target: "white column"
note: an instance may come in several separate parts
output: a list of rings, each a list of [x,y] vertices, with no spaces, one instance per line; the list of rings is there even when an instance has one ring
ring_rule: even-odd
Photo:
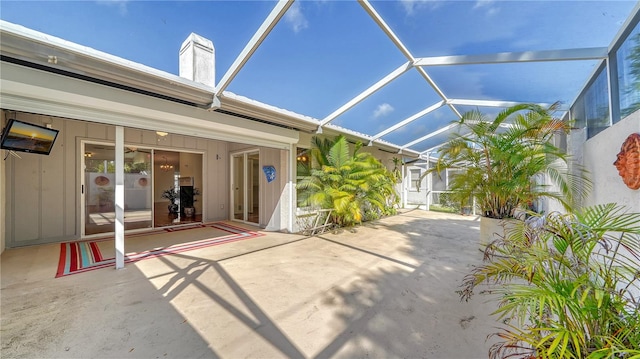
[[[287,229],[289,233],[293,233],[294,229],[294,220],[295,212],[297,208],[297,196],[295,196],[296,192],[294,189],[296,185],[297,168],[297,164],[296,160],[297,156],[296,144],[291,144],[289,148],[288,165],[288,181],[287,185],[289,193],[289,203],[288,220]]]
[[[432,177],[433,173],[430,173],[430,174],[426,176],[427,186],[425,193],[426,191],[426,210],[429,211],[430,209],[431,200],[433,192],[432,185]],[[427,156],[426,166],[427,172],[430,168],[430,153],[428,153]]]
[[[121,126],[116,126],[115,131],[115,249],[116,269],[120,269],[124,268],[124,128]]]
[[[2,160],[0,163],[0,229],[0,247],[0,253],[2,253],[5,249],[6,244],[5,243],[6,239],[5,234],[6,223],[5,210],[6,197],[7,197],[5,189],[6,178],[5,177],[5,165],[6,161]]]
[[[402,208],[406,208],[407,206],[407,194],[408,196],[407,189],[408,186],[407,181],[407,170],[405,164],[403,160],[402,169]]]

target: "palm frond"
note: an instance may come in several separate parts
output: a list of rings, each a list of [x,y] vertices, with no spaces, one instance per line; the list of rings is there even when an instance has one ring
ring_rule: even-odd
[[[493,346],[490,355],[494,357],[578,358],[627,357],[637,356],[640,342],[640,275],[640,213],[629,213],[619,205],[608,204],[588,207],[575,213],[536,215],[513,226],[506,237],[490,244],[485,251],[487,262],[473,270],[465,277],[460,291],[461,299],[469,300],[475,288],[485,283],[491,284],[491,291],[498,299],[499,305],[494,315],[513,323],[495,334],[502,340]]]

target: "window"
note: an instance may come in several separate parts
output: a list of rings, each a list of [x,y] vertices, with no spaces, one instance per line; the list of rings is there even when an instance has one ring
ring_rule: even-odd
[[[296,154],[297,172],[297,177],[298,181],[303,178],[310,175],[310,167],[311,161],[310,154],[310,150],[305,148],[297,148]]]
[[[620,112],[620,117],[624,118],[640,108],[640,24],[636,24],[634,29],[622,44],[616,53],[618,74],[618,89]]]
[[[572,117],[574,121],[573,126],[581,129],[586,127],[585,112],[584,95],[580,95],[576,100],[572,108],[571,107]]]
[[[417,181],[420,179],[421,171],[420,169],[411,169],[410,172],[410,190],[418,190],[418,185]]]
[[[304,178],[310,176],[311,167],[311,163],[310,150],[305,148],[297,148],[296,153],[296,183],[300,183]],[[301,189],[297,186],[298,207],[302,206],[300,203],[301,195]]]
[[[590,138],[610,126],[609,109],[607,73],[603,67],[599,72],[595,80],[588,88],[585,93],[585,113],[588,138]]]

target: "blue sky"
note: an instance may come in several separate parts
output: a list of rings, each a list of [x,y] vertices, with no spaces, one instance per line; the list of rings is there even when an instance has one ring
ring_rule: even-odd
[[[407,61],[358,3],[351,1],[324,1],[297,1],[228,88],[231,92],[295,112],[321,119]],[[271,1],[11,1],[1,0],[0,17],[4,20],[174,74],[178,74],[178,49],[191,31],[212,40],[216,50],[216,78],[220,79],[276,4]],[[635,5],[636,1],[422,1],[371,1],[374,7],[415,57],[608,46]],[[427,72],[449,98],[539,102],[572,101],[596,66],[595,60],[564,63],[448,66],[427,68]],[[373,135],[441,100],[416,70],[411,70],[337,119],[332,123],[369,135]],[[445,125],[455,118],[446,106],[382,139],[402,145]],[[440,140],[434,139],[420,144],[416,149],[426,149]]]

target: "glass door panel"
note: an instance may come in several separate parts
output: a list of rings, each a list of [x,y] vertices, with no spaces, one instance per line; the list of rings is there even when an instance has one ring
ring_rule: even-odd
[[[125,230],[133,229],[152,228],[152,180],[151,150],[132,147],[125,147],[124,162],[124,177],[125,223]]]
[[[84,235],[92,235],[104,233],[113,233],[115,229],[115,149],[114,145],[85,143],[84,149]],[[151,150],[144,150],[126,146],[124,158],[125,230],[147,228],[152,227],[151,200]]]
[[[245,187],[244,180],[244,175],[245,169],[244,162],[244,153],[239,155],[234,155],[232,162],[233,169],[232,173],[233,179],[232,178],[233,198],[233,219],[245,221],[244,212],[244,192],[245,194],[244,187]]]
[[[202,215],[203,205],[200,199],[205,190],[202,186],[203,180],[203,155],[199,153],[180,152],[161,150],[154,150],[154,206],[155,210],[154,219],[156,227],[170,226],[198,222],[202,222]]]
[[[232,156],[232,190],[233,218],[235,220],[258,224],[259,222],[259,182],[260,175],[259,166],[259,152],[246,153],[236,154]]]
[[[92,144],[85,144],[84,151],[84,235],[90,235],[114,232],[115,230],[115,159],[115,147],[110,145]]]
[[[247,188],[246,186],[247,194],[247,215],[246,220],[249,222],[259,224],[259,180],[260,176],[259,165],[259,153],[254,153],[247,154]]]

